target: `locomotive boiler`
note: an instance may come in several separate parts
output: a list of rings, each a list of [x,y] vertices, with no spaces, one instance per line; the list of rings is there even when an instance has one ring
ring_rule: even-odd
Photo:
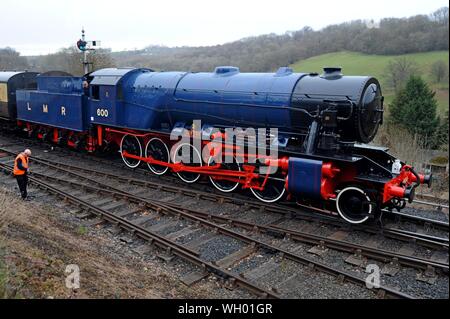
[[[369,145],[383,121],[383,98],[380,84],[375,78],[367,76],[344,76],[340,67],[325,68],[323,73],[295,73],[292,69],[284,67],[273,73],[241,73],[237,67],[222,66],[211,72],[157,72],[147,69],[103,69],[87,74],[82,78],[65,75],[53,76],[46,74],[37,76],[37,89],[17,91],[17,124],[31,136],[91,152],[118,150],[125,164],[132,169],[145,163],[152,173],[162,175],[170,171],[176,174],[186,183],[194,183],[204,176],[221,192],[231,192],[239,189],[248,190],[260,200],[269,203],[286,200],[338,215],[350,223],[359,224],[377,216],[383,208],[400,209],[413,199],[415,190],[420,183],[431,184],[431,176],[416,173],[410,165],[402,162],[400,171],[392,170],[396,159],[383,148]],[[276,129],[276,135],[267,130],[266,134],[253,137],[246,135],[249,129]],[[256,153],[252,146],[264,146],[270,151],[263,154]],[[233,140],[229,138],[229,129],[237,129]],[[222,161],[227,154],[231,161]]]

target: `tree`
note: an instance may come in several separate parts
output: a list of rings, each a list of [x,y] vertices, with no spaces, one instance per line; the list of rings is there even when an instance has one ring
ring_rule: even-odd
[[[447,7],[442,7],[431,14],[431,19],[437,23],[441,25],[448,25],[449,19],[449,8]]]
[[[418,68],[416,63],[412,60],[405,57],[401,57],[388,62],[388,65],[386,69],[388,86],[389,85],[397,92],[403,88],[406,82],[409,78],[417,73]]]
[[[447,111],[442,122],[441,123],[438,128],[434,139],[435,143],[435,146],[440,148],[444,150],[448,150],[449,134],[449,112]]]
[[[405,127],[410,133],[416,135],[425,141],[426,145],[430,145],[431,141],[435,135],[436,129],[439,124],[439,120],[436,115],[437,107],[437,102],[435,98],[435,92],[432,91],[424,80],[418,76],[411,76],[403,89],[399,91],[390,107],[390,119],[392,123]]]
[[[84,75],[82,60],[83,62],[83,53],[79,51],[76,47],[70,47],[59,50],[59,52],[45,56],[40,62],[38,69],[42,71],[56,70],[65,71],[77,76]],[[88,54],[88,61],[92,63],[92,67],[94,70],[102,68],[111,67],[115,66],[114,60],[112,59],[110,50],[100,49]]]
[[[21,56],[20,57],[20,53],[11,48],[7,47],[8,48],[0,48],[0,70],[24,70],[29,68],[29,66],[26,58]]]
[[[433,79],[434,83],[439,83],[447,79],[448,79],[448,65],[444,61],[440,60],[433,63],[430,70],[430,74]]]
[[[94,69],[114,65],[132,67],[147,67],[158,70],[176,70],[209,71],[220,65],[233,65],[239,67],[244,72],[268,72],[276,70],[280,66],[289,65],[297,61],[330,52],[349,51],[381,55],[393,55],[449,49],[448,7],[444,7],[429,15],[418,15],[407,18],[385,18],[378,22],[370,22],[359,20],[328,26],[320,30],[314,30],[309,27],[279,35],[271,34],[250,37],[219,45],[199,47],[178,47],[150,46],[142,50],[135,50],[111,53],[98,51],[89,53],[90,61],[94,61]],[[81,63],[82,55],[75,49],[62,49],[61,54],[28,58],[33,67],[38,67],[42,70],[53,69],[62,69],[78,75],[82,73]],[[391,86],[400,90],[411,74],[411,65],[406,61],[393,61],[387,71]],[[301,71],[322,71],[317,69]],[[66,59],[73,61],[67,63]],[[15,63],[14,68],[19,68]]]
[[[90,62],[92,62],[92,69],[94,70],[98,70],[98,69],[115,67],[116,65],[115,61],[114,60],[111,55],[111,50],[109,49],[98,49],[94,51],[93,52],[90,57]],[[89,61],[89,57],[88,55],[88,59]]]

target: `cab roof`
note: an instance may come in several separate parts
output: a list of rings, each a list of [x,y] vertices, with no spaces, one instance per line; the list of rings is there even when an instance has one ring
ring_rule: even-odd
[[[104,68],[106,69],[101,69],[93,72],[88,75],[93,78],[90,84],[93,85],[116,85],[122,78],[130,73],[134,73],[134,72],[143,70],[150,71],[152,70],[146,70],[148,69],[127,68]]]
[[[7,82],[13,77],[20,74],[26,73],[26,71],[7,71],[3,72],[0,72],[0,82]]]

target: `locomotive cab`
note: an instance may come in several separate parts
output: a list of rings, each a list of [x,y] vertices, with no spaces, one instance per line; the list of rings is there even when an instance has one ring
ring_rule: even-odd
[[[91,123],[101,125],[108,125],[117,127],[144,128],[134,125],[134,122],[139,123],[148,116],[147,112],[137,111],[129,105],[131,101],[128,100],[128,95],[136,89],[134,86],[130,86],[129,83],[133,83],[135,78],[140,74],[151,72],[151,70],[145,69],[121,68],[111,68],[109,69],[102,69],[89,74],[85,77],[89,80],[89,110]],[[149,127],[145,127],[147,130]]]
[[[120,86],[120,82],[123,77],[133,69],[123,69],[102,69],[89,74],[87,77],[91,79],[89,85],[89,95],[90,117],[92,123],[110,125],[116,125],[116,119],[119,108],[120,101],[122,100]]]

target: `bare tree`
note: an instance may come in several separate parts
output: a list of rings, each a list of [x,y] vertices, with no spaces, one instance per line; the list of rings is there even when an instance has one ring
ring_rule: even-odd
[[[390,86],[397,92],[402,89],[409,78],[414,75],[418,73],[418,68],[416,62],[405,57],[401,57],[390,61],[386,69],[387,77],[387,81]]]
[[[92,69],[95,70],[106,68],[115,67],[116,65],[115,61],[114,60],[111,55],[111,50],[107,49],[96,49],[98,50],[92,52],[90,56],[90,61],[92,64]]]
[[[7,47],[7,48],[0,49],[0,70],[24,70],[28,68],[29,66],[26,58],[21,56],[20,57],[20,53],[11,48]]]
[[[57,53],[48,55],[41,59],[38,69],[41,71],[45,71],[56,70],[65,71],[78,76],[83,75],[83,54],[75,47],[63,48]],[[100,49],[96,51],[88,53],[88,59],[92,64],[92,69],[94,70],[102,68],[111,67],[115,66],[115,63],[110,54],[110,50]]]
[[[430,74],[433,79],[434,83],[439,83],[443,81],[448,79],[449,72],[447,63],[441,60],[435,62],[431,65]]]
[[[449,8],[447,7],[442,7],[431,14],[431,19],[441,25],[448,25],[449,17]]]
[[[373,142],[375,145],[382,145],[390,149],[390,153],[397,157],[414,166],[419,166],[427,162],[427,154],[431,151],[426,147],[427,141],[423,138],[422,138],[417,134],[412,134],[407,130],[405,128],[398,125],[390,124],[382,125],[379,131]]]
[[[448,8],[443,8],[430,15],[419,15],[407,18],[387,18],[373,24],[360,20],[352,21],[326,27],[320,30],[314,30],[309,27],[279,35],[269,34],[245,38],[240,40],[219,45],[199,47],[166,47],[153,45],[141,50],[115,52],[111,54],[118,66],[147,67],[157,70],[177,70],[210,71],[219,65],[233,65],[240,67],[241,71],[272,71],[281,66],[288,65],[307,58],[331,52],[350,51],[381,55],[397,55],[410,53],[449,50]],[[99,52],[89,55],[94,64],[94,70],[104,66],[103,59],[97,59]],[[77,66],[81,66],[81,54],[75,50],[76,62]],[[39,61],[43,57],[37,57],[32,60],[42,65]],[[400,82],[404,80],[393,77],[393,81]],[[76,73],[80,73],[82,69],[77,69]],[[407,73],[403,78],[409,78]],[[319,70],[304,70],[308,71],[321,71]]]

